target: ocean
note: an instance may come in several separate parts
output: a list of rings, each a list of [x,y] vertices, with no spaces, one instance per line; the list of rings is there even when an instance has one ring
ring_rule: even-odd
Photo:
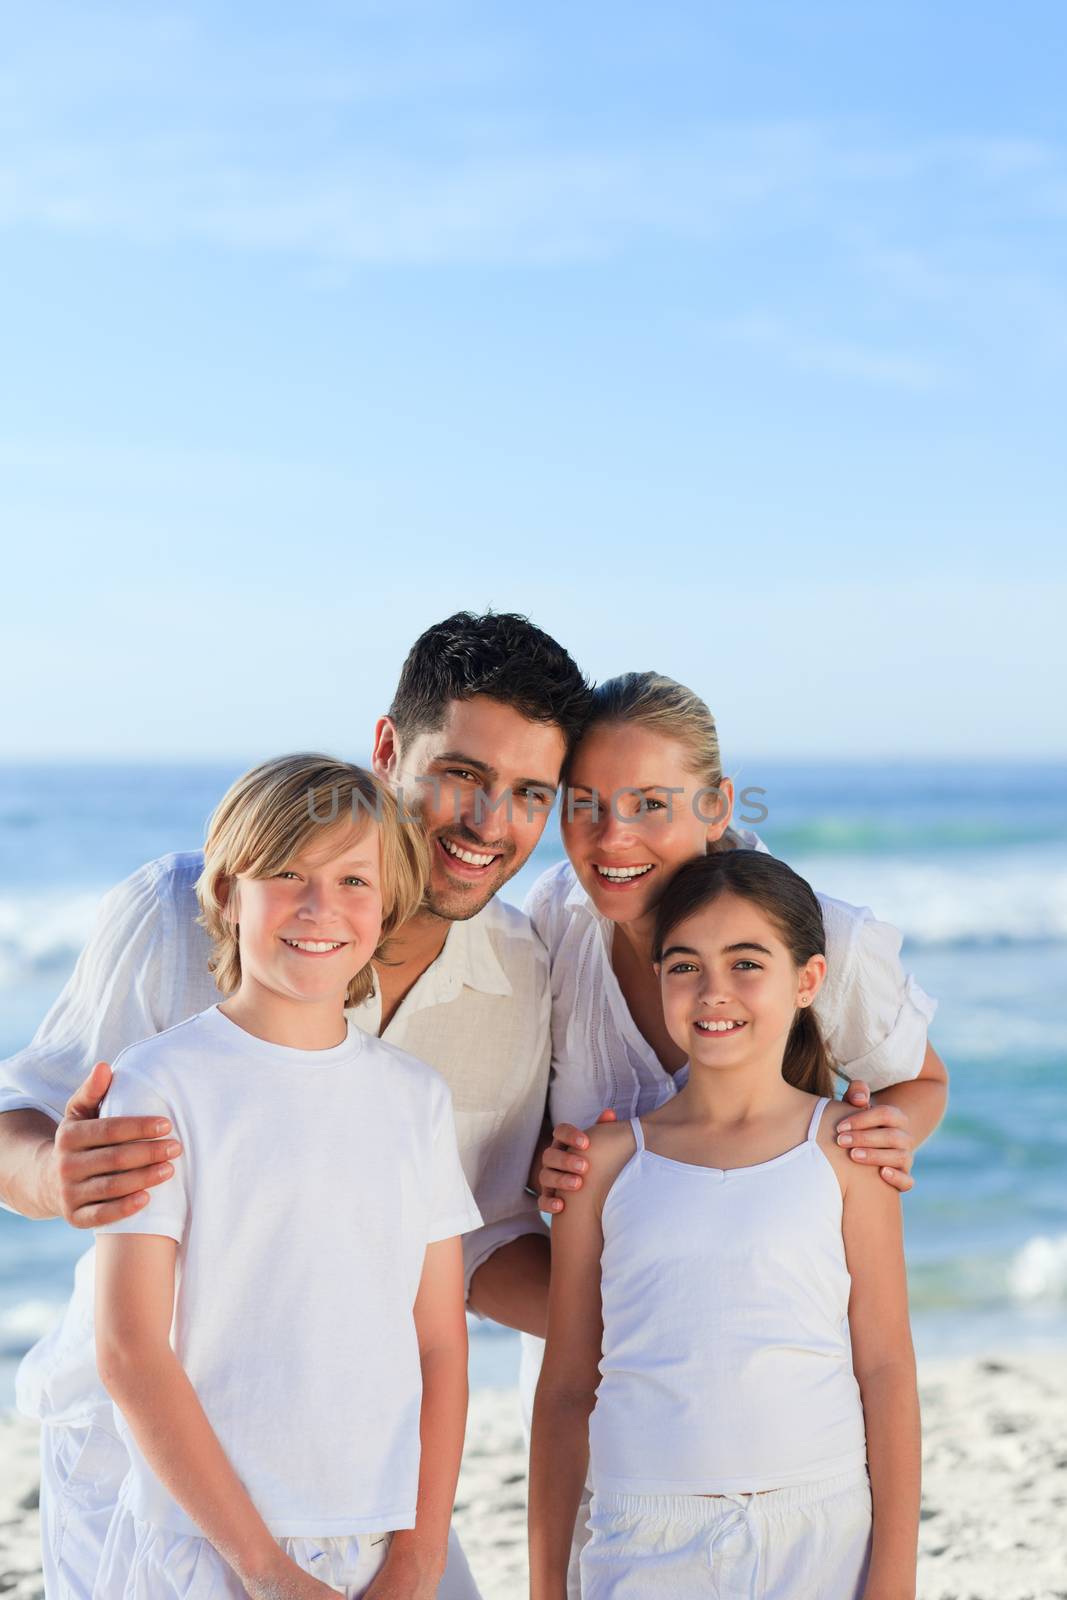
[[[872,909],[904,933],[904,962],[940,1005],[930,1035],[951,1072],[950,1106],[942,1127],[918,1155],[915,1190],[904,1199],[912,1312],[917,1348],[924,1356],[1067,1344],[1067,766],[784,764],[753,761],[735,773],[739,789],[759,788],[760,836],[821,891]],[[22,1048],[62,986],[90,929],[100,894],[148,858],[200,844],[205,818],[244,762],[227,766],[11,765],[0,768],[0,1058]],[[32,1222],[0,1210],[0,1407],[10,1403],[16,1360],[54,1318],[67,1297],[74,1261],[88,1240],[61,1222]],[[472,1319],[472,1382],[510,1384],[517,1365],[517,1336]],[[538,873],[563,854],[551,819],[540,848],[504,892],[517,902]]]

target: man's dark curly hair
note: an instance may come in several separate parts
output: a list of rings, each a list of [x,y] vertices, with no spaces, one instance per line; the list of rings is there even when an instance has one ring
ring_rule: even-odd
[[[430,627],[417,640],[405,660],[389,713],[402,740],[442,727],[448,702],[483,695],[509,706],[531,721],[557,725],[564,734],[569,748],[577,738],[589,712],[591,691],[588,683],[567,651],[526,617],[511,613],[474,614],[463,610]]]

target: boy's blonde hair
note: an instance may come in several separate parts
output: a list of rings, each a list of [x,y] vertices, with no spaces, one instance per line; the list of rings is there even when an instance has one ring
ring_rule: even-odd
[[[372,774],[359,766],[317,754],[297,754],[275,758],[248,771],[231,786],[208,822],[203,871],[196,884],[200,918],[215,947],[208,965],[221,992],[231,995],[242,980],[237,925],[240,916],[227,915],[227,903],[236,892],[235,876],[267,877],[278,870],[325,831],[348,820],[365,829],[369,819],[378,822],[383,914],[381,936],[374,954],[380,957],[390,936],[420,907],[429,878],[428,848],[420,827],[401,820],[394,797]],[[349,984],[345,1005],[356,1005],[373,993],[373,976],[369,961]]]

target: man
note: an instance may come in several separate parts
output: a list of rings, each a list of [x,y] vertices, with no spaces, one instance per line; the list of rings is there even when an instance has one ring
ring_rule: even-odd
[[[530,857],[552,808],[565,755],[585,719],[589,688],[567,651],[521,616],[457,614],[423,633],[406,659],[389,713],[376,726],[373,765],[428,835],[432,878],[425,906],[393,940],[386,959],[376,965],[375,993],[352,1013],[357,1024],[433,1064],[451,1086],[463,1165],[485,1223],[464,1241],[469,1302],[480,1313],[533,1332],[543,1332],[549,1262],[544,1227],[526,1183],[544,1117],[549,1065],[549,986],[547,957],[523,913],[493,897]],[[105,897],[96,929],[66,988],[28,1048],[5,1065],[0,1100],[0,1197],[28,1217],[61,1216],[85,1229],[130,1213],[145,1189],[168,1179],[181,1147],[144,1119],[97,1120],[97,1110],[110,1082],[109,1062],[124,1047],[205,1009],[219,998],[207,967],[209,946],[192,889],[203,863],[199,851],[151,862]],[[42,1527],[48,1596],[87,1600],[126,1461],[94,1370],[91,1252],[79,1263],[74,1297],[63,1324],[28,1355],[19,1377],[19,1404],[42,1419]],[[461,1552],[454,1538],[441,1596],[477,1595]],[[263,1149],[264,1162],[284,1161],[284,1151]]]

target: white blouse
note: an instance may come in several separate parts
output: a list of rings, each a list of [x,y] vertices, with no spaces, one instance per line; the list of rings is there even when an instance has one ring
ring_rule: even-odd
[[[614,972],[611,958],[614,924],[598,912],[567,860],[543,873],[530,890],[524,908],[550,955],[552,998],[552,1062],[549,1095],[550,1121],[588,1127],[608,1108],[622,1120],[649,1113],[683,1087],[689,1070],[684,1066],[671,1076],[634,1023]],[[833,1062],[847,1078],[864,1080],[873,1091],[918,1076],[925,1055],[928,1027],[937,1005],[901,967],[899,956],[903,936],[893,926],[875,919],[872,911],[818,894],[826,931],[827,976],[813,1007]],[[738,830],[743,848],[767,850],[754,833]]]

